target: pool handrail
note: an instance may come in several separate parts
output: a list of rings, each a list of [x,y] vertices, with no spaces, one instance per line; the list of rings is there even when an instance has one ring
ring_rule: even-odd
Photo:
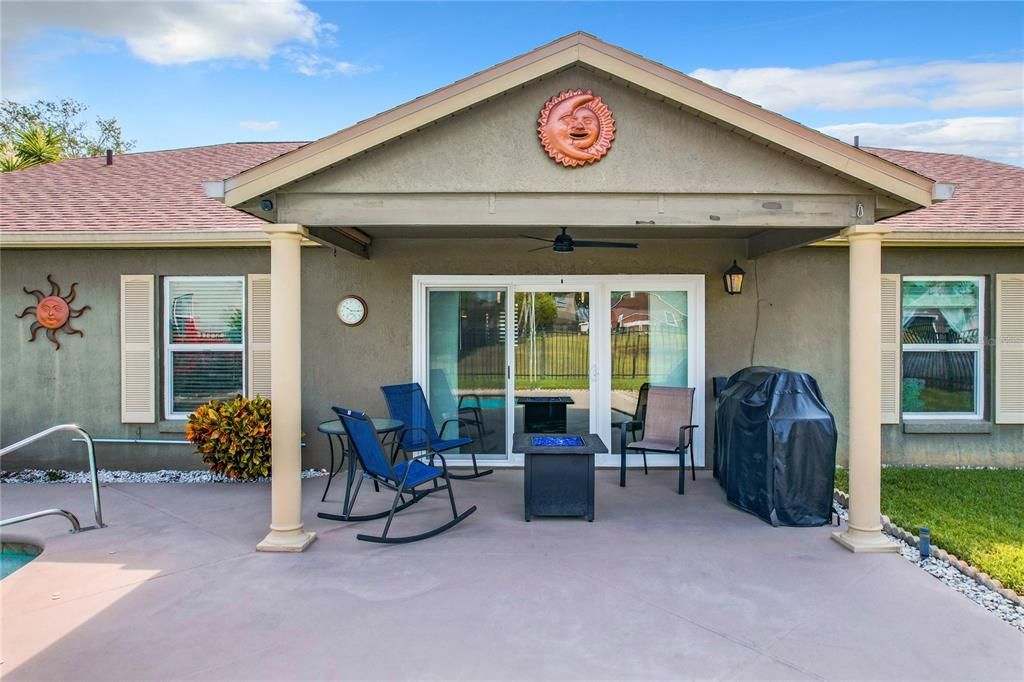
[[[70,431],[78,433],[86,445],[90,469],[94,514],[96,525],[82,528],[74,514],[60,509],[51,509],[11,518],[0,521],[0,527],[22,522],[49,515],[58,515],[63,516],[72,524],[72,532],[102,528],[105,526],[102,520],[98,474],[96,464],[94,441],[91,436],[77,424],[59,424],[25,438],[0,450],[0,456],[13,452],[55,433],[61,431]]]

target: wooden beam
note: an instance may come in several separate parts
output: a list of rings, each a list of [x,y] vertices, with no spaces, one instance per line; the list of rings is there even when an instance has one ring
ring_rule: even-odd
[[[370,248],[372,241],[369,236],[354,228],[327,226],[307,226],[310,239],[324,246],[340,249],[360,258],[370,260]]]
[[[456,226],[477,227],[500,226],[583,226],[606,227],[663,226],[731,228],[843,228],[859,220],[872,220],[874,207],[868,204],[865,216],[857,217],[857,207],[865,198],[851,195],[616,194],[608,193],[439,193],[377,194],[293,193],[280,203],[279,220],[311,226],[336,225],[340,222],[364,227],[383,226]]]
[[[766,230],[747,239],[747,257],[751,259],[759,258],[766,255],[796,248],[837,236],[838,229],[784,229]]]

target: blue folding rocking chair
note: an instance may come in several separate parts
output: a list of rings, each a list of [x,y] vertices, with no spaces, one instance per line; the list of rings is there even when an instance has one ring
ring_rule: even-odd
[[[435,536],[455,526],[477,510],[475,505],[458,514],[451,485],[451,478],[443,455],[434,451],[417,456],[393,466],[385,453],[372,422],[366,414],[334,406],[335,412],[344,424],[351,448],[367,476],[376,484],[395,491],[395,496],[389,511],[365,516],[346,516],[318,513],[319,517],[332,520],[349,521],[361,521],[388,517],[382,535],[357,534],[357,539],[363,541],[390,544],[410,543]],[[396,513],[418,502],[429,495],[447,489],[453,516],[451,521],[425,533],[408,536],[387,536]],[[434,456],[441,460],[441,468],[426,464],[419,460],[429,458],[432,463]],[[352,499],[353,504],[363,478],[359,477]],[[416,489],[429,483],[433,484],[421,490]],[[444,485],[438,484],[443,479]]]
[[[439,433],[436,427],[423,391],[418,383],[381,386],[392,418],[402,421],[406,427],[398,439],[399,447],[406,453],[425,451],[441,453],[473,443],[473,438],[463,437],[448,439],[442,438],[448,424],[469,425],[464,419],[452,418],[443,422]],[[492,469],[479,471],[475,454],[472,454],[473,473],[464,475],[450,474],[451,479],[467,480],[480,477],[494,473]]]

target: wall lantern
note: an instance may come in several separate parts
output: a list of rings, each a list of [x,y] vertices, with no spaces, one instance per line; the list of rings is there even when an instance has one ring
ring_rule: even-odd
[[[724,274],[723,277],[725,291],[730,295],[737,295],[742,293],[743,280],[746,273],[743,269],[738,266],[735,260],[732,265]]]

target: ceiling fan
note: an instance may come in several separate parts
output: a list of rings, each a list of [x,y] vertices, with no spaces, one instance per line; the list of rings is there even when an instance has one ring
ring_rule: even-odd
[[[553,251],[557,253],[568,253],[573,251],[577,247],[622,248],[629,248],[634,249],[638,248],[638,244],[634,243],[599,241],[575,240],[567,232],[567,228],[561,227],[561,234],[552,239],[538,237],[527,235],[521,235],[521,237],[542,241],[550,243]],[[544,246],[529,250],[531,252],[549,248],[548,246]]]

